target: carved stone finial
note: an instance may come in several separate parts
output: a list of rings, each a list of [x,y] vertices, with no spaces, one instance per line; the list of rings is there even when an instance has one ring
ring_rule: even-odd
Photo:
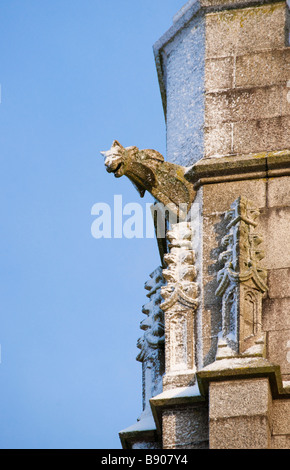
[[[119,142],[115,140],[110,150],[101,153],[105,158],[105,165],[108,172],[113,173],[116,179],[124,175],[128,177],[138,191],[142,198],[147,190],[155,199],[163,204],[170,211],[180,219],[184,219],[190,209],[195,196],[195,192],[192,184],[187,181],[184,176],[186,168],[169,162],[165,162],[163,156],[157,151],[150,149],[140,150],[135,146],[124,148]]]
[[[223,338],[227,339],[229,345],[236,352],[241,353],[253,345],[261,333],[262,297],[267,290],[266,279],[267,275],[266,270],[260,267],[260,262],[263,258],[264,254],[260,247],[262,239],[255,231],[260,211],[246,198],[240,197],[232,204],[231,209],[226,214],[228,232],[221,242],[224,250],[218,259],[225,265],[217,274],[218,288],[215,293],[222,297]]]

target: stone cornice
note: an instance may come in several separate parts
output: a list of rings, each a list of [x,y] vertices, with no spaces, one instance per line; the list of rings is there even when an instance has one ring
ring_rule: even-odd
[[[197,372],[197,380],[201,394],[207,397],[210,382],[232,380],[239,380],[244,379],[268,377],[272,393],[273,398],[289,398],[289,395],[283,387],[281,376],[280,366],[271,362],[264,358],[243,358],[229,359],[225,359],[217,361]]]
[[[140,430],[136,429],[135,431],[132,426],[126,430],[119,432],[119,436],[122,446],[123,449],[131,449],[135,442],[158,442],[158,437],[156,429]]]
[[[233,181],[264,178],[270,178],[290,175],[290,150],[282,150],[282,151],[245,155],[227,156],[212,158],[204,158],[199,161],[189,169],[185,175],[186,179],[193,183],[195,190],[206,184],[214,184]]]
[[[167,409],[174,407],[183,406],[192,406],[201,403],[205,403],[205,397],[201,395],[197,383],[193,386],[185,387],[178,387],[164,392],[157,396],[152,398],[150,402],[152,412],[155,422],[158,434],[162,435],[162,412]]]

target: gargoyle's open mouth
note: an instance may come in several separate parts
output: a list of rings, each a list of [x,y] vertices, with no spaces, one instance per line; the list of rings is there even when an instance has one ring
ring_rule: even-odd
[[[106,172],[113,173],[116,177],[117,172],[119,171],[123,164],[121,161],[117,166],[118,167],[113,168],[109,166],[107,166],[106,170],[108,171]]]
[[[123,163],[119,163],[117,167],[115,167],[117,168],[113,170],[113,173],[115,173],[121,168],[122,164]]]
[[[117,177],[122,176],[118,174],[118,172],[121,168],[123,165],[123,164],[124,163],[120,162],[117,167],[113,170],[112,171],[115,177]]]

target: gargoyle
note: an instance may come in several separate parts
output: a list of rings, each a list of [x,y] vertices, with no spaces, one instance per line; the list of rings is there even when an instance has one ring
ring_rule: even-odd
[[[137,189],[142,198],[147,190],[155,199],[163,204],[165,208],[176,215],[180,219],[184,219],[190,209],[195,196],[195,192],[192,184],[185,179],[184,174],[186,170],[184,167],[164,161],[163,156],[157,151],[150,149],[140,150],[134,146],[125,148],[115,139],[110,150],[101,153],[105,158],[105,165],[108,172],[113,173],[116,178],[126,175]]]

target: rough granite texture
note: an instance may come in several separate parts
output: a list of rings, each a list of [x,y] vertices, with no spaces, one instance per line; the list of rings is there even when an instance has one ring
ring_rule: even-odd
[[[210,384],[210,393],[209,398],[210,408],[209,412],[210,428],[210,449],[266,449],[270,447],[271,443],[272,409],[272,402],[269,384],[267,379],[251,379],[249,380],[237,380],[222,382],[214,382]]]
[[[208,448],[208,408],[204,404],[200,405],[188,407],[181,407],[178,409],[169,409],[163,413],[163,449],[201,449]]]

